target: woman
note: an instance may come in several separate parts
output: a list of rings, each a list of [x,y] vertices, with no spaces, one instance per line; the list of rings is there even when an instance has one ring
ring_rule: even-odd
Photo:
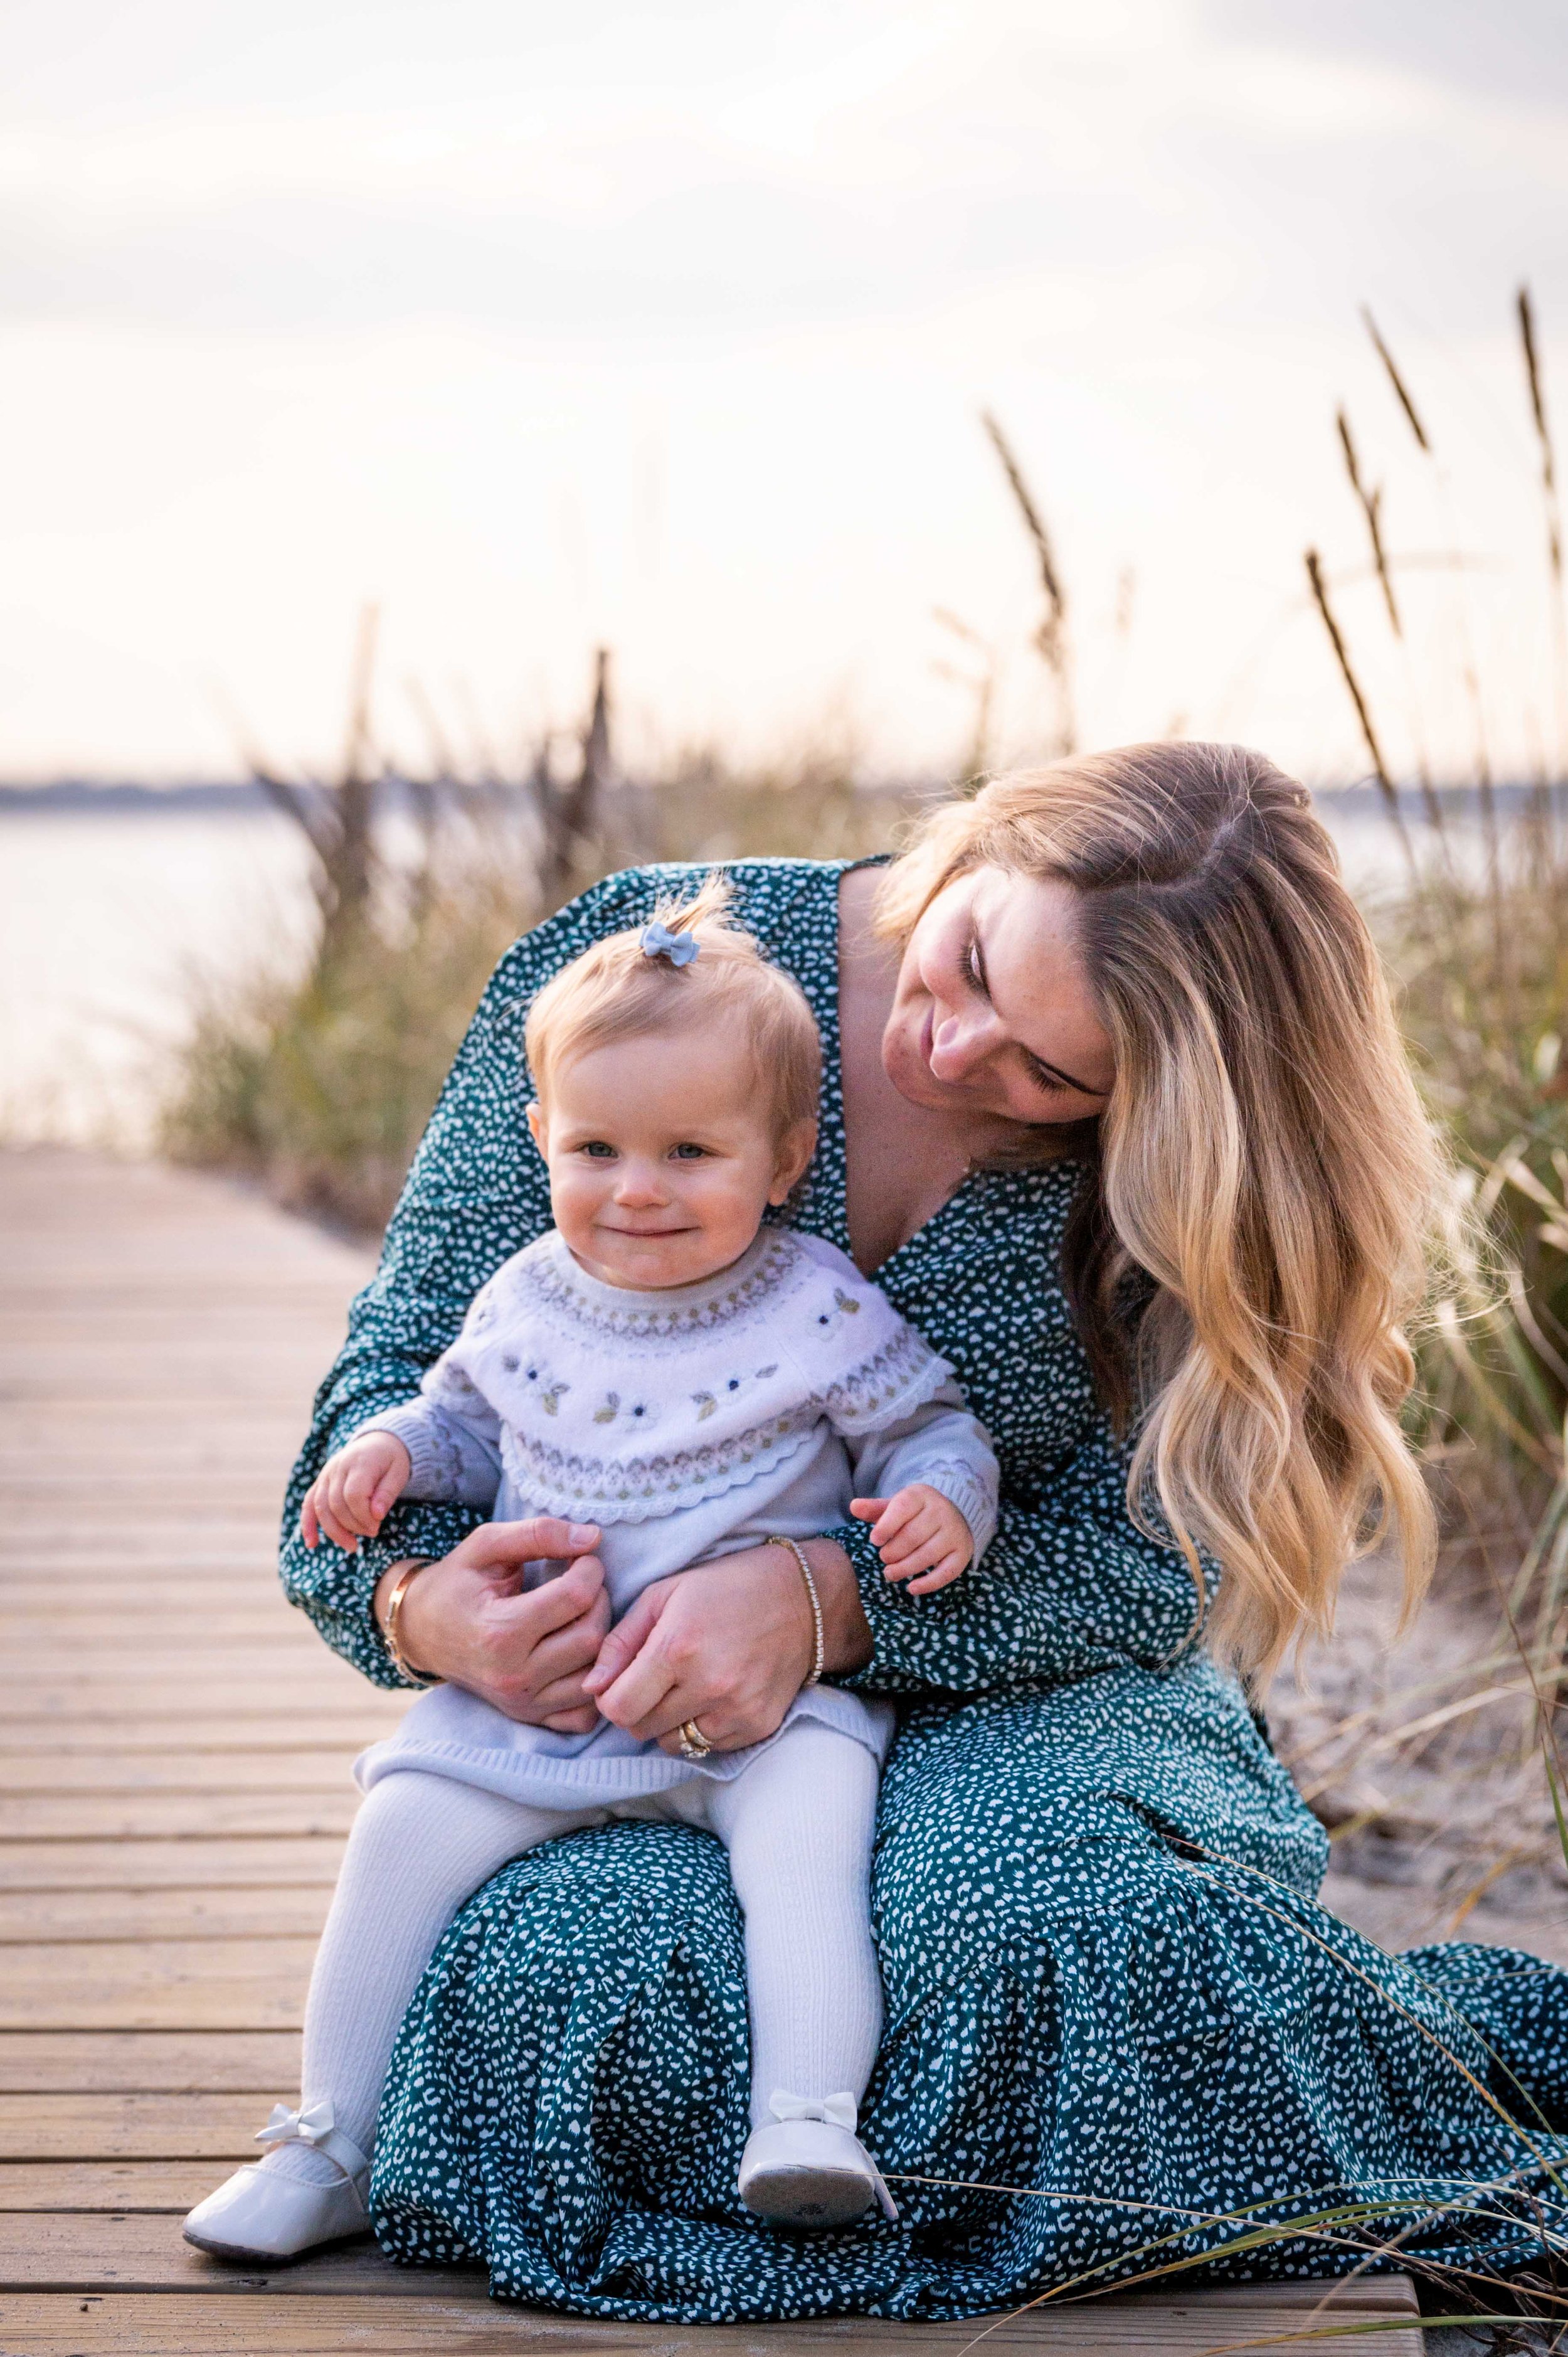
[[[767,861],[736,866],[737,913],[808,993],[824,1041],[822,1146],[790,1217],[848,1250],[959,1371],[1004,1469],[1000,1534],[975,1575],[926,1599],[887,1587],[859,1524],[811,1544],[831,1673],[904,1706],[881,1802],[874,1900],[888,2024],[863,2131],[900,2197],[904,2222],[807,2242],[757,2233],[732,2199],[747,2081],[739,1937],[721,1855],[684,1828],[628,1824],[553,1843],[498,1876],[457,1918],[407,2018],[381,2125],[376,2188],[382,2241],[407,2258],[488,2257],[498,2292],[598,2313],[717,2319],[833,2311],[966,2315],[1099,2270],[1125,2275],[1197,2251],[1234,2272],[1337,2272],[1396,2232],[1404,2258],[1476,2251],[1516,2262],[1531,2240],[1496,2181],[1539,2175],[1548,2119],[1568,2106],[1563,1980],[1530,1960],[1455,1946],[1395,1966],[1313,1908],[1326,1846],[1254,1723],[1236,1668],[1260,1681],[1298,1629],[1327,1625],[1340,1569],[1358,1546],[1390,1538],[1413,1602],[1432,1558],[1431,1512],[1396,1423],[1412,1369],[1399,1324],[1417,1297],[1435,1168],[1371,946],[1305,793],[1256,754],[1191,746],[1136,748],[1002,782],[938,813],[892,868]],[[616,876],[518,943],[497,972],[435,1114],[301,1460],[287,1514],[336,1440],[413,1386],[486,1275],[546,1222],[542,1172],[524,1136],[521,1030],[532,993],[591,939],[644,917],[659,877]],[[606,1633],[598,1565],[588,1557],[532,1595],[514,1592],[521,1561],[571,1550],[561,1524],[478,1531],[453,1509],[409,1507],[357,1558],[285,1544],[289,1593],[371,1677],[398,1682],[379,1622],[403,1563],[435,1557],[402,1591],[400,1658],[537,1723],[588,1724],[584,1676]],[[765,1548],[653,1588],[618,1631],[605,1714],[673,1749],[686,1722],[724,1749],[769,1734],[810,1671],[815,1633],[795,1567]],[[1353,2193],[1394,2205],[1354,2233],[1314,2222]],[[1264,2249],[1228,2255],[1240,2213],[1292,2228]]]

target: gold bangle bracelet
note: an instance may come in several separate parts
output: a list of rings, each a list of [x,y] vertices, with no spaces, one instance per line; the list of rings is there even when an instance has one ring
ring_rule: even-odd
[[[792,1539],[776,1534],[768,1542],[785,1549],[794,1559],[803,1580],[811,1611],[814,1633],[814,1658],[812,1669],[805,1684],[809,1686],[820,1683],[825,1664],[825,1644],[824,1627],[819,1594],[811,1569],[800,1545]]]
[[[397,1633],[397,1622],[405,1593],[413,1577],[436,1558],[418,1557],[405,1563],[398,1575],[389,1594],[382,1633],[387,1651],[395,1669],[407,1683],[427,1689],[444,1683],[439,1677],[419,1671],[408,1661],[402,1649]]]

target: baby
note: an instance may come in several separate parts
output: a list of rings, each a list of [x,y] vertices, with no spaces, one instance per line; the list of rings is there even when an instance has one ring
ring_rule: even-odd
[[[983,1552],[994,1530],[997,1469],[948,1366],[835,1247],[763,1220],[789,1199],[814,1154],[821,1052],[802,993],[726,918],[727,887],[712,878],[693,900],[591,948],[536,996],[527,1021],[532,1134],[548,1167],[554,1226],[491,1276],[413,1402],[373,1417],[323,1468],[302,1509],[305,1536],[352,1549],[400,1496],[463,1501],[505,1522],[542,1513],[596,1527],[614,1620],[653,1582],[735,1551],[774,1542],[794,1556],[816,1633],[816,1665],[774,1737],[742,1751],[718,1752],[688,1719],[676,1757],[602,1718],[585,1734],[519,1724],[459,1687],[435,1684],[356,1766],[365,1792],[315,1968],[306,2014],[302,2108],[274,2113],[266,2159],[232,2176],[186,2220],[187,2239],[220,2255],[281,2258],[365,2227],[370,2152],[385,2072],[402,2018],[440,1937],[462,1902],[504,1864],[558,1834],[630,1816],[705,1827],[725,1845],[745,1924],[754,2124],[739,2169],[739,2197],[757,2216],[792,2226],[838,2225],[892,2198],[854,2129],[882,2027],[881,1986],[867,1912],[876,1781],[894,1727],[890,1707],[823,1684],[820,1602],[801,1542],[856,1514],[870,1521],[886,1574],[922,1593],[950,1582]]]

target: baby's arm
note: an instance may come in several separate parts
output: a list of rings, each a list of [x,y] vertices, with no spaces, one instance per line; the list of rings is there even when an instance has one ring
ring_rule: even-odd
[[[865,1493],[852,1501],[852,1513],[873,1523],[871,1535],[889,1580],[908,1581],[911,1594],[928,1593],[950,1583],[983,1552],[995,1530],[999,1485],[998,1468],[983,1426],[964,1410],[960,1388],[950,1381],[926,1404],[907,1416],[848,1445],[857,1487]]]
[[[307,1546],[314,1548],[322,1534],[351,1554],[360,1536],[375,1536],[390,1507],[400,1496],[472,1506],[488,1512],[494,1505],[500,1480],[499,1419],[476,1392],[460,1408],[424,1397],[379,1415],[329,1458],[303,1501],[300,1530]]]

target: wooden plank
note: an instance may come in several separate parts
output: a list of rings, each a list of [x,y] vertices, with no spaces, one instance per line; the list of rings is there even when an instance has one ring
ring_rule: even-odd
[[[291,1699],[286,1712],[241,1717],[182,1717],[176,1727],[167,1716],[108,1720],[95,1713],[77,1718],[9,1719],[0,1726],[0,1777],[8,1776],[16,1758],[51,1758],[58,1760],[113,1753],[122,1758],[166,1750],[173,1733],[177,1732],[183,1752],[206,1762],[237,1752],[274,1760],[300,1751],[332,1751],[351,1760],[358,1751],[392,1733],[401,1718],[403,1697],[389,1697],[386,1709],[370,1702],[357,1712],[341,1705],[325,1704],[306,1708]]]
[[[210,1650],[237,1649],[251,1641],[279,1643],[306,1632],[274,1583],[263,1588],[215,1592],[211,1582],[201,1583],[186,1600],[154,1604],[138,1593],[135,1583],[128,1578],[112,1605],[100,1605],[73,1597],[52,1605],[40,1602],[16,1609],[7,1595],[0,1610],[0,1641],[9,1652],[25,1648],[31,1653],[46,1652],[49,1639],[59,1650],[85,1644],[112,1661],[119,1656],[122,1639],[133,1635],[139,1648],[174,1647],[182,1654],[193,1636]]]
[[[212,1793],[127,1795],[68,1794],[23,1796],[11,1800],[4,1813],[8,1847],[28,1843],[255,1835],[295,1838],[347,1834],[361,1795],[350,1785],[338,1793]]]
[[[257,1755],[243,1751],[206,1754],[193,1748],[160,1752],[124,1752],[104,1747],[94,1754],[0,1754],[0,1798],[30,1793],[91,1793],[102,1796],[156,1792],[242,1792],[259,1789],[279,1792],[341,1794],[351,1783],[351,1765],[359,1746],[344,1746]]]
[[[515,2357],[520,2349],[562,2357],[853,2357],[957,2356],[979,2338],[1000,2357],[1058,2357],[1058,2352],[1129,2350],[1183,2356],[1260,2347],[1323,2350],[1323,2340],[1305,2340],[1317,2293],[1330,2295],[1318,2331],[1373,2328],[1372,2346],[1385,2357],[1421,2357],[1422,2341],[1412,2306],[1392,2306],[1368,2287],[1245,2286],[1180,2297],[1133,2296],[949,2323],[902,2323],[843,2317],[796,2324],[703,2327],[614,2322],[561,2315],[486,2299],[477,2270],[401,2271],[405,2280],[389,2284],[374,2259],[351,2250],[268,2278],[233,2275],[187,2294],[106,2292],[95,2297],[23,2295],[5,2303],[5,2357],[108,2357],[123,2350],[145,2357],[421,2357],[426,2350],[449,2350],[471,2357]],[[352,2284],[359,2297],[332,2294],[332,2278]],[[287,2297],[281,2315],[271,2294]]]
[[[86,1671],[79,1663],[76,1674],[33,1682],[7,1695],[5,1718],[9,1734],[23,1727],[40,1728],[52,1722],[90,1722],[109,1715],[177,1726],[187,1712],[254,1715],[262,1696],[252,1681],[205,1678],[199,1689],[168,1677],[129,1679],[101,1662]],[[385,1694],[406,1704],[412,1698],[407,1689],[374,1689],[321,1648],[316,1661],[302,1657],[291,1669],[277,1712],[278,1724],[295,1712],[304,1717],[362,1703],[365,1696]]]
[[[212,2190],[219,2165],[208,2159],[128,2162],[92,2161],[0,2163],[0,2212],[69,2212],[171,2214],[180,2217]]]
[[[198,1941],[107,1941],[7,1947],[0,1984],[0,2028],[138,2029],[258,2029],[287,2028],[301,2021],[316,1939],[213,1939]]]
[[[0,2158],[36,2161],[61,2159],[199,2158],[239,2160],[257,2158],[254,2134],[269,2115],[270,2101],[298,2097],[282,2088],[253,2093],[115,2093],[103,2092],[0,2095]]]
[[[0,1890],[142,1889],[191,1886],[202,1882],[231,1887],[327,1884],[335,1881],[343,1851],[341,1835],[296,1835],[124,1841],[0,1842]]]
[[[257,2102],[275,2089],[298,2086],[300,2042],[297,2031],[59,2032],[0,2032],[0,2094],[85,2093],[244,2093]]]
[[[329,1902],[329,1890],[320,1886],[216,1889],[202,1886],[146,1892],[0,1892],[0,1945],[52,1941],[99,1943],[109,1941],[309,1938],[318,1936]]]

